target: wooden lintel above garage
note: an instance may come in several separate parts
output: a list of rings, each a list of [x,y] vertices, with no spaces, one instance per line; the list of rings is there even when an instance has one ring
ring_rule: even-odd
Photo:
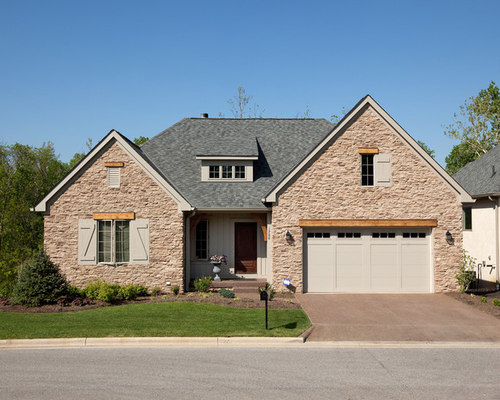
[[[362,219],[364,220],[356,219],[333,219],[323,220],[301,219],[298,226],[303,227],[437,227],[437,219]]]
[[[112,212],[108,213],[107,212],[103,212],[101,213],[94,213],[93,215],[93,219],[96,220],[112,220],[110,219],[117,220],[134,220],[135,218],[135,213],[133,212],[128,212],[116,213]]]

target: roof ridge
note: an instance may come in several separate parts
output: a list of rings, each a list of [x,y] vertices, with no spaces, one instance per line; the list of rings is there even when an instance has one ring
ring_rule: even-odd
[[[234,118],[216,117],[212,118],[196,117],[188,117],[183,119],[200,120],[237,120],[235,121],[244,120],[253,120],[251,121],[260,120],[310,120],[314,121],[323,120],[329,122],[329,121],[324,118],[282,118],[278,117],[262,118]]]

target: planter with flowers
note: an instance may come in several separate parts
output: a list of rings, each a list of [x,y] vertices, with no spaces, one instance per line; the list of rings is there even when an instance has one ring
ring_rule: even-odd
[[[213,271],[215,275],[214,280],[215,281],[220,281],[221,279],[218,275],[221,271],[221,267],[220,269],[221,264],[227,264],[227,256],[223,254],[221,255],[215,254],[210,257],[209,261],[214,265]]]

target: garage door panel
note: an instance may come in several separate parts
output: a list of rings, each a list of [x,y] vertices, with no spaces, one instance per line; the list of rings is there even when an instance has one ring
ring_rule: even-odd
[[[420,244],[401,244],[402,264],[402,289],[406,291],[429,291],[430,287],[430,275],[428,246],[425,242]],[[424,268],[421,266],[427,266]]]
[[[370,244],[370,274],[371,290],[383,292],[397,291],[400,287],[400,269],[398,253],[398,247],[397,243],[391,244],[386,243],[382,244]]]
[[[313,273],[309,273],[307,282],[309,291],[311,292],[326,293],[334,291],[334,270],[333,247],[330,241],[320,240],[316,241],[311,239],[308,248],[308,266],[312,265],[314,269]]]
[[[343,291],[358,290],[360,286],[360,282],[363,282],[364,277],[363,262],[363,244],[337,244],[336,249],[336,289],[339,291]]]
[[[363,230],[345,228],[341,231],[334,229],[320,233],[315,232],[314,236],[308,231],[305,244],[307,248],[306,285],[309,292],[327,293],[332,292],[397,293],[408,292],[430,292],[432,272],[431,274],[430,236],[428,231],[421,229],[402,228],[394,229],[367,228]]]

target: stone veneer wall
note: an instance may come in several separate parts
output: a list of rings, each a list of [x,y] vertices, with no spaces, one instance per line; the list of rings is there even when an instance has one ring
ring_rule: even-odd
[[[462,233],[461,226],[462,212],[455,193],[384,123],[370,106],[363,111],[341,136],[326,149],[278,198],[278,205],[273,207],[272,253],[273,265],[273,286],[278,287],[284,278],[290,278],[299,291],[303,291],[303,245],[302,230],[299,226],[299,219],[437,219],[438,225],[433,231],[434,290],[438,292],[458,290],[455,276],[461,259],[462,243]],[[371,187],[361,186],[361,163],[358,147],[378,147],[380,153],[391,153],[393,186],[389,187]],[[452,246],[447,243],[445,236],[448,229],[456,240]],[[289,245],[285,239],[287,229],[294,236],[294,242]]]
[[[165,289],[167,281],[184,288],[183,279],[184,261],[184,221],[183,214],[179,212],[177,203],[160,187],[155,183],[143,169],[132,160],[115,140],[69,187],[50,207],[50,214],[45,216],[44,241],[45,249],[52,261],[59,265],[70,283],[83,288],[90,280],[98,278],[110,283],[126,284],[131,283],[144,285],[150,288],[159,286]],[[78,265],[78,219],[93,219],[93,212],[135,212],[136,218],[149,219],[150,249],[150,264],[138,264],[113,266],[105,265]],[[107,183],[107,169],[104,162],[124,162],[124,166],[121,170],[121,188],[108,188]]]

